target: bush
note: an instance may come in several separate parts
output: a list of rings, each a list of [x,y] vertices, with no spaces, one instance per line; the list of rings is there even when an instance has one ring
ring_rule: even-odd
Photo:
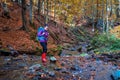
[[[120,50],[120,39],[116,38],[115,35],[110,34],[108,35],[104,33],[102,34],[100,34],[92,38],[91,43],[92,47],[98,51],[99,49],[100,52],[111,51],[116,50]]]

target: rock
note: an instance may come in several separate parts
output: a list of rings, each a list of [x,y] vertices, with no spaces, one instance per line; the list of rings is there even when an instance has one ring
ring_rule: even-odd
[[[87,52],[87,48],[86,47],[82,47],[82,51],[81,49],[82,52]]]
[[[117,70],[113,72],[112,75],[111,75],[114,80],[119,80],[120,78],[120,70]]]
[[[63,68],[54,68],[54,70],[59,71],[63,70],[61,69]]]
[[[21,68],[28,66],[24,63],[22,63],[17,65]]]
[[[86,43],[84,43],[80,46],[82,46],[81,51],[85,53],[87,52],[87,50],[88,44]]]
[[[15,57],[19,55],[18,51],[14,50],[14,49],[11,45],[7,45],[8,49],[10,50],[11,56]]]
[[[95,54],[93,50],[92,50],[87,53],[90,55],[91,55]]]
[[[71,67],[71,70],[76,71],[82,71],[82,69],[77,65],[75,65]]]
[[[40,80],[40,76],[37,76],[33,77],[33,79],[31,80]]]
[[[66,50],[62,50],[61,55],[59,56],[63,57],[75,55],[78,55],[80,53],[78,51],[74,51]]]
[[[37,72],[36,73],[37,76],[41,76],[43,73],[39,71]]]
[[[68,72],[66,68],[65,68],[60,71],[63,73],[69,73],[69,70]]]
[[[71,51],[76,51],[76,48],[74,47],[67,49]]]
[[[51,57],[50,58],[50,62],[56,62],[57,59],[53,56]]]
[[[103,22],[104,22],[102,19],[98,19],[96,27],[101,30],[102,30],[103,26]]]
[[[75,49],[79,52],[81,52],[82,46],[80,45],[76,46]]]
[[[11,58],[5,58],[4,60],[8,62],[9,60],[10,62]]]
[[[41,65],[40,64],[36,64],[34,65],[30,67],[29,66],[29,70],[35,71],[39,69],[40,69]]]
[[[55,72],[51,71],[50,73],[49,71],[49,76],[51,77],[55,77]]]

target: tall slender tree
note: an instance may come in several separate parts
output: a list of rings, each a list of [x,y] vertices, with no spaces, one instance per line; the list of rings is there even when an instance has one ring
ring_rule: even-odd
[[[116,15],[117,19],[120,18],[120,0],[116,1],[118,4],[115,5],[117,6],[116,10]]]
[[[40,17],[41,9],[41,0],[38,0],[38,17],[40,21]]]
[[[97,10],[96,13],[97,11],[96,16],[98,19],[99,15],[99,9],[98,11],[99,5],[99,0],[97,0],[97,4],[96,2],[97,6],[97,8],[96,6]]]
[[[25,0],[21,0],[22,4],[22,25],[21,29],[24,30],[28,31],[27,25],[26,14],[26,1]]]
[[[104,0],[102,0],[102,17],[103,23],[102,21],[103,28],[103,32],[105,32],[105,27],[104,16],[104,6],[105,8],[104,4]]]
[[[42,3],[42,14],[45,14],[45,0],[43,0]]]
[[[94,32],[95,28],[94,30],[94,5],[92,5],[92,27],[93,27],[92,31]],[[92,0],[92,4],[94,4],[94,0]]]
[[[29,11],[30,19],[30,23],[33,23],[33,0],[30,0],[30,6]]]
[[[46,3],[46,17],[45,22],[47,25],[48,21],[48,17],[49,9],[48,7],[49,3],[48,5],[49,0],[47,0]]]
[[[106,32],[108,37],[109,27],[109,21],[108,20],[109,14],[108,10],[109,12],[108,1],[109,0],[106,0]]]
[[[56,0],[54,0],[54,21],[56,17],[56,6],[55,8],[56,4]]]

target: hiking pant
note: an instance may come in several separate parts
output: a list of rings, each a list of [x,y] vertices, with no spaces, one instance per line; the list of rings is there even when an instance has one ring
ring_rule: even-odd
[[[42,47],[42,53],[47,53],[47,42],[40,42],[40,43]]]

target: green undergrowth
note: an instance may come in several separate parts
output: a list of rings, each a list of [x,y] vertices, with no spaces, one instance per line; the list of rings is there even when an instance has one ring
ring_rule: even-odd
[[[59,45],[55,48],[50,49],[49,53],[48,51],[49,56],[58,55],[58,57],[61,53],[63,48],[63,46]]]
[[[115,35],[111,34],[108,35],[104,33],[100,34],[99,34],[93,37],[90,42],[92,47],[94,48],[94,50],[97,54],[105,52],[109,52],[120,51],[120,39],[116,38]]]

